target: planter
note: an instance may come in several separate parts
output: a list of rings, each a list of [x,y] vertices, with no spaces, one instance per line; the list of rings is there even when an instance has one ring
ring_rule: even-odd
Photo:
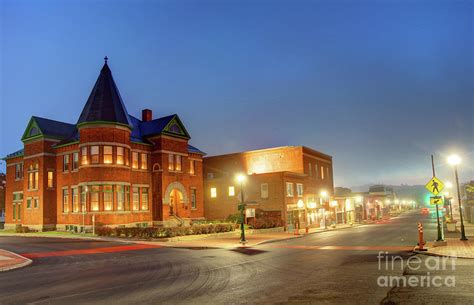
[[[447,229],[447,231],[450,232],[456,232],[456,222],[448,222],[446,223]]]

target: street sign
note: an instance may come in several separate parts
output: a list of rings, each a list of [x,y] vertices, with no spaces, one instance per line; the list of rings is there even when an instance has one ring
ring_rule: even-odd
[[[248,218],[255,217],[255,208],[247,208],[246,211],[246,217]]]
[[[441,196],[434,196],[430,197],[430,204],[432,205],[436,205],[436,204],[440,205],[444,203],[443,197]]]
[[[444,183],[436,177],[433,177],[425,186],[426,189],[436,196],[437,195],[442,191],[444,187]]]

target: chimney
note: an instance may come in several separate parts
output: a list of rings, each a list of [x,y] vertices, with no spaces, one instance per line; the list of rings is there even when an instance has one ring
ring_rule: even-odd
[[[142,121],[144,122],[151,121],[152,119],[152,110],[148,109],[144,109],[143,111],[142,109]]]

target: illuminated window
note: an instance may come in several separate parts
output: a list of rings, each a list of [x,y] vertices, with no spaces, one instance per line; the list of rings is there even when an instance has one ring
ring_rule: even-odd
[[[91,163],[94,164],[98,164],[99,162],[99,146],[91,146]]]
[[[297,192],[297,196],[299,197],[303,197],[303,184],[297,183],[296,186]]]
[[[130,186],[124,186],[125,200],[125,210],[130,210]]]
[[[82,191],[81,194],[81,211],[84,212],[86,211],[87,194],[87,185],[86,187],[82,187],[81,190]]]
[[[175,170],[177,171],[181,171],[182,168],[181,163],[182,159],[181,155],[176,155],[176,159]]]
[[[33,164],[29,166],[28,173],[28,189],[31,190],[36,190],[38,189],[39,177],[39,168],[38,163]]]
[[[215,188],[211,188],[210,190],[211,198],[216,198],[217,196],[217,189]]]
[[[310,162],[308,165],[308,173],[311,178],[312,175],[312,165]]]
[[[195,173],[195,160],[190,160],[189,174],[194,175]]]
[[[122,147],[117,147],[117,150],[116,163],[120,165],[124,164],[124,148]]]
[[[139,156],[138,152],[132,152],[132,168],[137,169],[138,169],[138,154]]]
[[[117,197],[117,210],[121,211],[124,210],[125,199],[124,196],[125,195],[124,191],[124,187],[119,185],[117,187],[116,185]]]
[[[54,175],[53,171],[48,171],[47,176],[47,184],[48,188],[53,188],[54,186]]]
[[[67,154],[63,156],[63,172],[67,172],[69,169],[69,155]]]
[[[286,196],[289,197],[294,197],[293,183],[289,182],[287,182],[286,185]]]
[[[128,166],[129,166],[129,149],[124,149],[125,155],[124,153],[125,159],[125,165]]]
[[[79,198],[78,189],[79,188],[75,187],[71,189],[72,193],[72,204],[73,212],[77,213],[78,211],[79,213]]]
[[[68,213],[69,211],[69,201],[68,203],[69,196],[69,192],[67,188],[63,189],[62,192],[63,198],[62,203],[63,209],[63,213]]]
[[[235,196],[235,190],[234,186],[229,186],[228,191],[228,196]]]
[[[112,164],[113,162],[112,146],[104,146],[103,149],[103,153],[104,163],[107,164]]]
[[[147,169],[147,167],[148,163],[147,154],[143,153],[141,155],[141,169]]]
[[[111,211],[113,208],[113,187],[110,185],[107,185],[103,186],[103,197],[104,203],[103,201],[105,211]]]
[[[99,209],[99,202],[100,192],[99,194],[100,189],[99,186],[93,186],[91,187],[90,200],[90,209],[93,211],[98,211]]]
[[[132,190],[132,209],[135,211],[139,210],[139,188],[137,187],[133,187]]]
[[[321,179],[324,180],[325,178],[324,172],[324,168],[322,165],[320,169],[322,170],[320,170],[321,174]]]
[[[268,184],[266,183],[262,183],[261,186],[261,198],[268,198]]]
[[[142,194],[141,201],[141,209],[144,210],[148,210],[148,188],[141,188],[141,196]]]
[[[76,152],[72,154],[74,155],[73,156],[72,169],[73,171],[78,169],[79,163],[79,154],[80,153]]]
[[[168,166],[168,170],[173,171],[174,169],[174,156],[173,154],[169,154]]]
[[[191,188],[191,207],[192,209],[196,209],[196,199],[197,195],[196,192],[197,192],[196,188]]]
[[[81,161],[82,165],[84,165],[88,164],[88,148],[86,147],[82,147],[81,152]]]

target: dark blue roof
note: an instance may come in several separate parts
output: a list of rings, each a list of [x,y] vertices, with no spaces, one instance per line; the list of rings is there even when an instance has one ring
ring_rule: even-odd
[[[145,137],[160,134],[167,125],[176,115],[177,114],[173,114],[168,116],[149,121],[145,122],[140,122],[139,126],[140,128],[141,135]]]
[[[84,108],[78,120],[77,124],[88,122],[93,122],[102,121],[119,123],[132,126],[130,119],[117,87],[112,76],[111,71],[106,63],[105,63],[95,84]]]
[[[203,152],[197,148],[193,146],[188,144],[188,152],[199,154],[205,155],[207,154]]]
[[[67,138],[73,135],[76,129],[76,126],[72,124],[62,122],[44,118],[33,116],[32,119],[37,123],[38,127],[44,136],[51,136],[59,138]]]
[[[4,160],[16,157],[23,156],[24,154],[24,149],[21,149],[13,153],[7,155],[6,157],[2,158]]]

